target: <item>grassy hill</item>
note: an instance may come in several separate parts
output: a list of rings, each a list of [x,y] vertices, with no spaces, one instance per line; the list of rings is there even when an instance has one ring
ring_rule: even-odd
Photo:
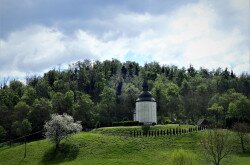
[[[132,129],[140,129],[140,127],[113,127],[109,128],[100,128],[87,133],[85,132],[75,135],[68,141],[62,143],[60,151],[55,154],[53,145],[46,139],[28,143],[27,146],[27,157],[23,159],[24,145],[19,145],[11,147],[6,146],[0,148],[0,165],[10,165],[19,164],[23,165],[36,164],[46,165],[49,164],[68,164],[72,165],[79,164],[87,164],[91,165],[93,164],[108,165],[113,164],[126,165],[131,164],[162,165],[171,164],[172,154],[174,150],[182,149],[186,152],[193,155],[197,165],[204,164],[204,165],[209,164],[202,154],[201,149],[198,143],[202,137],[203,131],[179,135],[155,137],[144,137],[134,138],[126,136],[113,136],[112,134],[118,133],[118,135],[122,132],[127,132]],[[244,154],[240,154],[235,151],[224,163],[226,164],[239,165],[247,165],[250,161],[250,153]],[[176,125],[171,125],[167,126],[161,126],[151,127],[154,129],[158,129],[164,127],[173,127]],[[190,127],[189,125],[184,127]]]

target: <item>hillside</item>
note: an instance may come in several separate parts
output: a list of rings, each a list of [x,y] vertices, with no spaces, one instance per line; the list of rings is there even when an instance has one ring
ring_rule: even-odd
[[[249,75],[243,74],[237,77],[233,72],[227,69],[223,70],[219,68],[211,71],[204,68],[197,70],[191,65],[187,68],[179,68],[176,66],[169,66],[161,65],[157,62],[146,63],[143,67],[134,61],[121,62],[114,59],[112,60],[106,60],[102,62],[85,60],[74,63],[63,70],[51,69],[42,76],[33,76],[27,77],[26,84],[18,80],[14,80],[4,84],[0,84],[0,143],[6,141],[20,137],[18,130],[22,125],[23,122],[30,126],[28,130],[34,133],[42,130],[44,123],[50,119],[51,114],[56,113],[61,114],[66,113],[81,123],[86,130],[92,129],[98,127],[112,126],[116,122],[131,121],[133,118],[136,101],[142,90],[142,85],[145,79],[148,81],[148,89],[156,101],[157,105],[157,124],[181,123],[190,124],[196,124],[199,119],[206,118],[218,127],[231,127],[235,122],[240,121],[250,122],[250,99],[250,80]],[[223,109],[217,115],[217,109]]]
[[[123,165],[132,164],[149,164],[147,165],[156,164],[171,164],[171,157],[173,150],[182,149],[188,153],[192,153],[197,164],[209,164],[203,157],[199,144],[201,138],[204,131],[197,132],[175,136],[147,137],[134,138],[123,136],[111,136],[107,134],[108,130],[114,133],[116,132],[118,128],[102,128],[89,132],[83,132],[74,136],[68,141],[62,143],[60,151],[56,153],[53,152],[53,145],[45,139],[28,143],[27,146],[27,158],[23,158],[24,145],[19,145],[11,147],[4,147],[0,148],[0,165],[31,164],[85,164],[108,164],[106,165],[115,164]],[[227,160],[226,164],[243,165],[247,165],[247,162],[250,162],[250,153],[244,155],[234,152]],[[126,128],[131,129],[131,126]]]

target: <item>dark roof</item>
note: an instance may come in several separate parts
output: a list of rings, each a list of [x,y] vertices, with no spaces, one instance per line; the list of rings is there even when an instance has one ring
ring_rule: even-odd
[[[149,91],[145,91],[141,92],[141,93],[136,101],[136,102],[145,101],[151,101],[155,102],[155,100],[152,95]]]
[[[148,85],[146,80],[145,79],[142,86],[143,88],[143,90],[136,101],[136,102],[145,101],[150,101],[155,102],[155,100],[152,95],[148,90]]]
[[[200,119],[199,118],[199,122],[198,120],[197,125],[207,125],[211,123],[206,119],[204,118]]]

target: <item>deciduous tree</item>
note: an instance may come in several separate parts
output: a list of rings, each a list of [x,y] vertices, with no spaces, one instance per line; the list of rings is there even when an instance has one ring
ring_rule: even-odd
[[[202,139],[201,142],[202,147],[204,151],[205,156],[215,165],[220,165],[222,160],[226,158],[231,152],[232,148],[230,140],[230,134],[228,131],[224,130],[209,130]]]
[[[45,131],[45,135],[51,142],[55,143],[56,147],[57,150],[61,141],[61,140],[65,139],[69,137],[69,135],[77,133],[81,131],[82,129],[82,127],[79,121],[75,122],[74,121],[73,117],[68,115],[64,113],[63,115],[53,114],[51,116],[51,120],[45,123],[44,127]]]
[[[218,104],[216,103],[215,103],[210,107],[208,109],[214,117],[215,118],[216,126],[216,127],[220,126],[219,121],[219,120],[224,113],[223,112],[224,108]]]
[[[28,116],[29,117],[29,121],[31,121],[32,125],[34,131],[38,131],[42,130],[45,123],[45,121],[49,120],[50,119],[50,115],[52,112],[52,106],[50,101],[46,99],[42,98],[40,99],[36,99],[32,107],[33,107],[31,111]]]

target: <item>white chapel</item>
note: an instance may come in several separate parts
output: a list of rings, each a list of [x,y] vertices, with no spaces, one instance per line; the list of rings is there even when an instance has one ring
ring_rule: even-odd
[[[134,121],[138,121],[141,123],[146,124],[150,124],[154,123],[157,124],[157,117],[156,102],[152,95],[148,90],[148,87],[147,80],[144,80],[142,87],[143,87],[143,90],[136,101],[136,109],[134,117]]]

